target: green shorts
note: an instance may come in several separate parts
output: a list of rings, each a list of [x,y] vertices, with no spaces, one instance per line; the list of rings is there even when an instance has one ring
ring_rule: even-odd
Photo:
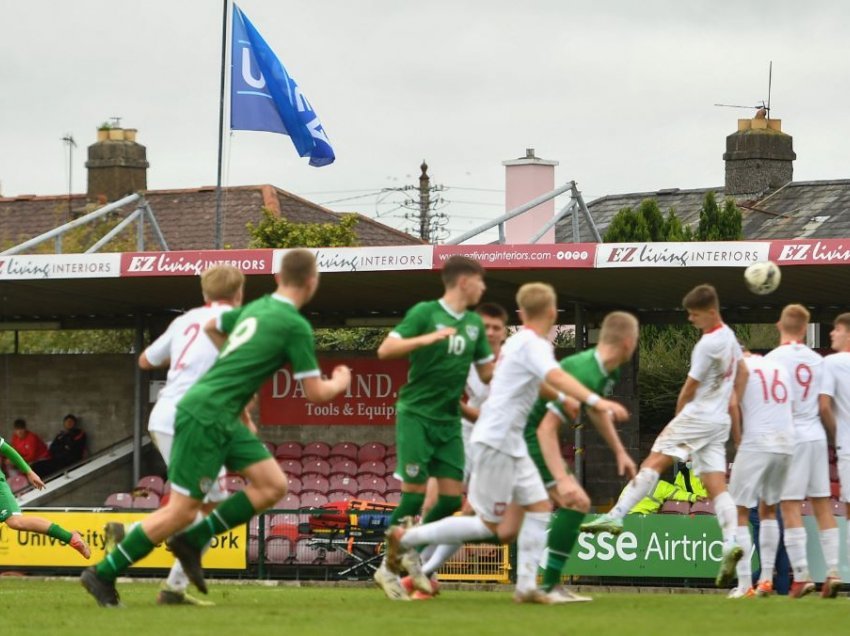
[[[534,435],[525,435],[525,440],[527,445],[530,457],[536,466],[547,489],[555,485],[555,480],[553,476],[546,465],[536,433],[536,429],[534,429]],[[565,468],[568,474],[572,472],[565,460],[564,463]]]
[[[20,508],[16,499],[4,477],[0,474],[0,522],[5,522],[11,515],[20,514]]]
[[[430,476],[463,481],[465,458],[460,422],[439,422],[425,419],[411,414],[398,413],[396,421],[397,463],[396,472],[406,484],[424,484]]]
[[[271,458],[269,451],[261,441],[238,419],[203,422],[179,408],[175,419],[175,432],[168,471],[168,476],[175,491],[199,500],[203,500],[217,478],[222,466],[237,472],[261,461]]]

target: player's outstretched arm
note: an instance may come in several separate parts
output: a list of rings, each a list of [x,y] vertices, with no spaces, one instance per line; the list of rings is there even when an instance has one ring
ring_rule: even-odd
[[[836,421],[833,406],[833,399],[830,395],[820,394],[818,400],[820,417],[824,427],[830,440],[834,442],[836,429]]]
[[[141,353],[138,360],[139,367],[143,370],[150,371],[159,368],[167,368],[170,364],[170,359],[167,359],[162,363],[158,365],[155,365],[147,358],[146,351]]]
[[[403,338],[392,334],[386,337],[377,350],[378,359],[394,359],[403,358],[416,349],[427,346],[448,338],[456,333],[456,329],[452,327],[445,327],[436,331],[408,338]]]
[[[744,361],[744,359],[740,359],[737,364],[737,367],[734,384],[734,393],[739,404],[742,401],[749,376],[749,370]]]
[[[636,464],[623,445],[610,414],[607,412],[603,413],[591,411],[588,415],[595,427],[611,450],[615,456],[618,470],[618,475],[625,476],[630,480],[635,477],[637,470]]]
[[[693,400],[700,382],[691,376],[688,376],[680,391],[677,401],[675,413],[677,415],[679,414],[686,404]]]
[[[737,449],[740,445],[742,437],[742,415],[737,394],[734,391],[730,397],[729,412],[731,419],[731,434],[735,448]]]
[[[330,378],[325,379],[318,376],[309,377],[302,380],[302,384],[306,396],[309,401],[316,403],[322,403],[330,401],[349,388],[351,377],[351,370],[345,366],[341,365],[334,368]]]
[[[216,347],[220,351],[223,347],[227,339],[227,334],[219,329],[217,325],[217,319],[213,318],[208,321],[204,327],[204,331]]]
[[[553,368],[546,375],[544,380],[557,390],[577,399],[587,405],[592,410],[603,413],[610,411],[615,421],[626,421],[629,417],[628,410],[622,405],[616,402],[602,398],[597,394],[590,391],[570,374],[560,368]]]
[[[475,365],[476,371],[482,383],[489,384],[492,379],[495,366],[494,362],[490,361],[483,364],[479,364]]]
[[[22,473],[26,475],[29,482],[37,489],[43,489],[45,485],[39,476],[32,469],[29,465],[18,452],[18,451],[5,441],[0,444],[0,453],[8,458],[15,467]]]

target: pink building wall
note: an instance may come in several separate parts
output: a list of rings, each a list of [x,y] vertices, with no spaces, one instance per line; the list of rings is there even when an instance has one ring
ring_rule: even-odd
[[[534,154],[534,149],[526,149],[526,157],[502,162],[506,169],[506,212],[518,207],[543,194],[551,191],[555,188],[554,171],[559,162],[537,158]],[[555,200],[550,200],[506,222],[505,229],[506,243],[517,244],[526,244],[555,213]],[[554,243],[555,238],[554,228],[551,228],[537,243]]]

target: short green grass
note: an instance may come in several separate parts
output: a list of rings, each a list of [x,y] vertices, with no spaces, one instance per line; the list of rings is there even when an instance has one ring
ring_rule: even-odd
[[[595,593],[593,603],[553,607],[514,605],[508,592],[446,591],[435,601],[396,603],[386,600],[378,589],[364,588],[273,587],[214,583],[209,598],[218,604],[213,608],[159,607],[153,602],[157,588],[154,583],[126,583],[119,586],[126,607],[119,610],[98,608],[79,585],[71,581],[0,579],[0,613],[2,634],[129,636],[148,634],[159,636],[207,635],[388,636],[503,636],[618,635],[631,636],[681,633],[694,636],[813,634],[850,634],[850,602],[845,596],[828,602],[817,597],[794,600],[780,597],[731,601],[720,595]]]

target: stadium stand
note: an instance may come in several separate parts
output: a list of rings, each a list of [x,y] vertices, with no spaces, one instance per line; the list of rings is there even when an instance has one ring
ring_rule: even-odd
[[[304,447],[303,452],[303,457],[311,456],[315,456],[326,460],[331,454],[331,449],[330,445],[324,442],[311,442]]]
[[[673,514],[686,515],[691,512],[691,504],[686,501],[679,501],[669,500],[664,502],[660,510],[660,514]]]
[[[332,458],[336,457],[354,461],[356,464],[359,448],[357,444],[350,442],[341,442],[334,445],[330,450],[330,457]]]
[[[361,464],[365,462],[383,460],[387,453],[387,448],[384,444],[377,442],[370,442],[361,447],[358,453],[358,460]]]
[[[162,477],[155,475],[148,475],[140,478],[136,485],[136,489],[144,489],[152,492],[160,496],[164,495],[164,489],[165,483]]]
[[[303,449],[301,444],[297,442],[284,442],[277,446],[274,452],[274,456],[278,459],[293,459],[300,460],[303,454]]]

